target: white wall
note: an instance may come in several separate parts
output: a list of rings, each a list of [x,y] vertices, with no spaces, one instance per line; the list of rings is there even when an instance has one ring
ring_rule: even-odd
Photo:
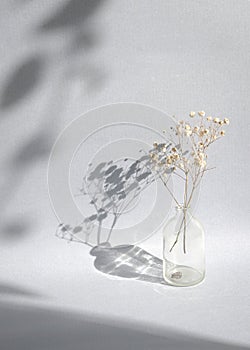
[[[80,310],[122,317],[137,322],[144,320],[165,326],[171,325],[191,333],[249,343],[249,316],[246,307],[249,303],[249,237],[249,138],[250,40],[250,2],[246,0],[203,1],[195,0],[142,0],[95,0],[87,2],[80,0],[2,0],[0,6],[0,41],[1,59],[0,90],[0,168],[0,236],[1,252],[0,295],[2,284],[3,298],[16,298],[15,290],[27,289],[73,307],[77,305]],[[97,273],[89,256],[87,247],[71,246],[53,237],[57,222],[49,203],[46,180],[47,163],[51,147],[60,131],[77,116],[94,107],[118,101],[131,101],[149,104],[179,117],[190,111],[203,109],[210,114],[231,118],[231,123],[227,136],[211,154],[211,162],[217,166],[216,171],[208,176],[197,213],[207,230],[208,275],[206,282],[198,289],[156,291],[150,284],[109,279]],[[111,290],[117,290],[112,302],[107,308]]]

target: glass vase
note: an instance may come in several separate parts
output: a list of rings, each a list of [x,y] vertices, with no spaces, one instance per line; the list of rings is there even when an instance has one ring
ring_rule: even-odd
[[[176,208],[176,214],[168,221],[163,230],[163,277],[168,284],[175,286],[191,286],[199,283],[205,278],[205,254],[204,231],[201,225],[197,219],[192,216],[190,208],[181,206]]]

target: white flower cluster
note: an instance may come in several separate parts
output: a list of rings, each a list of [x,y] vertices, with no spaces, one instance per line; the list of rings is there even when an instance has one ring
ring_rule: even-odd
[[[173,171],[179,169],[185,172],[186,174],[194,170],[193,168],[197,167],[201,169],[205,169],[207,164],[207,156],[206,151],[209,145],[220,138],[225,135],[225,131],[222,127],[229,124],[229,118],[220,119],[219,117],[206,116],[204,111],[197,112],[192,111],[189,115],[193,123],[181,120],[176,123],[176,128],[172,130],[177,138],[176,144],[175,148],[165,143],[159,144],[155,141],[153,150],[150,151],[150,155],[156,170],[160,169],[163,173],[165,168],[167,174],[169,174],[169,168]],[[189,144],[189,151],[185,148]]]

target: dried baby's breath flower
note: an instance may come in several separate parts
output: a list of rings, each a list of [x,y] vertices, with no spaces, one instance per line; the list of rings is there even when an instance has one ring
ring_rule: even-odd
[[[171,127],[170,129],[174,136],[177,135],[175,144],[171,135],[171,144],[154,142],[154,148],[150,150],[150,155],[152,167],[160,176],[166,187],[168,182],[167,180],[171,174],[175,174],[185,181],[184,192],[184,205],[189,205],[192,198],[195,186],[201,179],[207,169],[207,149],[213,142],[225,135],[225,131],[220,126],[229,124],[229,120],[227,118],[221,119],[217,117],[208,116],[204,118],[206,116],[204,110],[197,113],[201,118],[198,122],[199,125],[191,125],[191,123],[182,120],[176,123],[176,127]],[[172,191],[169,190],[178,206],[179,202]],[[195,117],[195,112],[190,112],[189,116],[192,118]],[[192,179],[192,181],[188,181],[188,179]],[[187,188],[191,185],[191,189]],[[174,247],[175,243],[174,243],[171,249]]]
[[[190,136],[192,135],[192,130],[189,130],[189,129],[185,131],[185,135]]]
[[[176,134],[179,135],[181,134],[181,128],[179,124],[176,128]]]
[[[193,129],[194,134],[195,133],[198,133],[199,129],[199,126],[195,126]]]
[[[205,111],[201,111],[197,113],[200,115],[198,116],[204,117],[205,115]]]
[[[194,158],[194,160],[196,165],[202,167],[200,168],[204,168],[206,165],[205,157],[206,159],[206,157],[204,153],[203,152],[199,152]]]

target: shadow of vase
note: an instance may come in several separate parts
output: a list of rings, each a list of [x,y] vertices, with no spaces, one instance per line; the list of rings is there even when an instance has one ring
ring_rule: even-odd
[[[121,245],[113,247],[108,243],[103,243],[98,246],[91,248],[90,254],[95,257],[94,265],[96,269],[103,273],[110,275],[129,279],[133,279],[158,284],[166,284],[163,278],[162,260],[137,246],[131,245]]]

